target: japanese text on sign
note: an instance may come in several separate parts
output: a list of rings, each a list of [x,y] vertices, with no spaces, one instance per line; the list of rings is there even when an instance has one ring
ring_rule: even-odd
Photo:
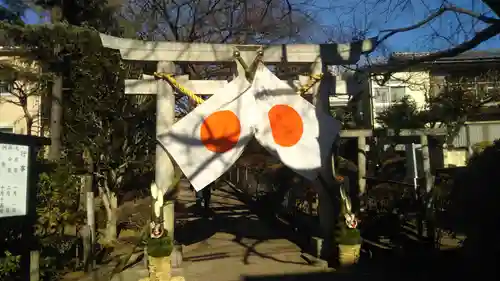
[[[29,146],[0,143],[0,218],[5,217],[22,216],[27,214],[27,199],[28,177],[28,162],[29,158],[28,154],[29,150]]]

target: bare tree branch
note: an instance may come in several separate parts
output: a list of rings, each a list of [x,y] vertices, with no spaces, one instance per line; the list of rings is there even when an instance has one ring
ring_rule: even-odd
[[[422,27],[447,12],[454,12],[460,14],[465,14],[478,19],[485,23],[494,25],[500,23],[500,19],[485,16],[466,9],[461,8],[450,4],[444,4],[443,6],[431,14],[421,21],[417,23],[407,27],[400,28],[394,29],[390,29],[382,30],[381,33],[387,33],[380,38],[377,42],[375,47],[389,38],[399,33],[405,32],[417,29]]]
[[[395,59],[395,63],[389,64],[387,73],[383,75],[384,77],[381,83],[384,83],[388,81],[392,72],[401,71],[415,65],[425,62],[433,61],[442,58],[453,57],[476,47],[483,42],[498,35],[500,31],[500,21],[487,27],[479,32],[470,40],[464,42],[454,47],[447,49],[439,51],[421,55],[416,55],[409,57]]]

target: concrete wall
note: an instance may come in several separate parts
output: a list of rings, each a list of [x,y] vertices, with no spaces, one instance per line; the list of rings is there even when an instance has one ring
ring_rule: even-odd
[[[25,115],[23,108],[15,104],[19,101],[18,97],[22,94],[14,89],[10,92],[6,92],[0,93],[0,129],[3,133],[12,129],[13,133],[22,134],[27,134],[27,129]],[[31,95],[35,90],[34,86],[36,82],[30,82],[24,79],[20,79],[15,82],[25,92],[31,94],[28,98],[28,112],[36,118],[32,128],[32,135],[40,135],[40,120],[41,98],[37,95]],[[36,63],[31,62],[27,63],[21,60],[20,57],[12,56],[0,56],[0,64],[6,65],[7,64],[11,67],[33,70],[34,73],[40,71]],[[0,74],[0,80],[5,81],[12,80],[13,71],[2,71]]]
[[[466,166],[466,164],[468,156],[468,151],[467,149],[459,148],[448,148],[443,151],[444,157],[444,166],[447,167],[461,167]]]

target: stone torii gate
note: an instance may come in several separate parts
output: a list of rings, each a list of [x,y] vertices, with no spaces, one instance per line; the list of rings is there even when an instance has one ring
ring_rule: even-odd
[[[320,45],[308,44],[273,45],[273,46],[217,44],[200,43],[157,42],[126,39],[100,34],[103,47],[119,50],[123,60],[140,61],[157,61],[157,72],[175,73],[175,63],[198,63],[217,64],[235,61],[235,52],[239,52],[241,58],[248,66],[252,63],[258,52],[262,51],[261,61],[264,63],[275,64],[290,63],[311,65],[311,75],[327,72],[326,65],[344,65],[356,63],[360,59],[360,54],[372,51],[374,45],[372,39],[345,44],[324,44]],[[175,111],[175,103],[174,90],[167,81],[155,80],[152,76],[144,76],[139,80],[125,80],[125,94],[157,94],[156,136],[165,134],[174,123]],[[174,175],[174,168],[171,159],[161,146],[156,145],[155,181],[159,189],[166,191],[173,181]],[[189,80],[188,75],[176,77],[186,88],[200,95],[211,95],[228,81],[222,80]],[[174,208],[172,202],[166,202],[163,212],[164,226],[173,240],[174,228]],[[319,95],[319,84],[309,90],[306,94],[313,95],[315,105],[329,110],[329,91]],[[337,92],[346,92],[347,87],[346,81],[336,80],[335,87]],[[236,61],[237,69],[237,75],[245,75],[245,68]],[[292,83],[307,83],[309,76],[300,76],[298,81]]]

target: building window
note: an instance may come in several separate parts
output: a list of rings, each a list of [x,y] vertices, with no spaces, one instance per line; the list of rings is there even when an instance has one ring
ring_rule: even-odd
[[[401,101],[406,94],[406,87],[402,86],[388,86],[384,87],[379,87],[374,89],[374,103],[390,104],[392,103]]]
[[[446,83],[450,86],[456,87],[461,90],[473,92],[478,98],[480,98],[487,94],[494,94],[498,91],[498,87],[500,83],[497,81],[489,81],[485,79],[480,79],[480,77],[466,78],[459,79],[461,78],[450,77],[452,78],[447,78]]]
[[[14,133],[14,131],[13,127],[4,126],[0,126],[0,133]]]
[[[4,80],[0,80],[0,95],[9,95],[11,94],[12,86],[9,82]]]
[[[383,104],[375,104],[374,109],[375,116],[379,115],[389,109],[389,105]]]
[[[374,118],[391,107],[391,106],[400,102],[406,95],[406,87],[399,85],[390,86],[386,86],[378,87],[373,89],[373,108]],[[374,125],[377,127],[381,124],[375,123]]]

